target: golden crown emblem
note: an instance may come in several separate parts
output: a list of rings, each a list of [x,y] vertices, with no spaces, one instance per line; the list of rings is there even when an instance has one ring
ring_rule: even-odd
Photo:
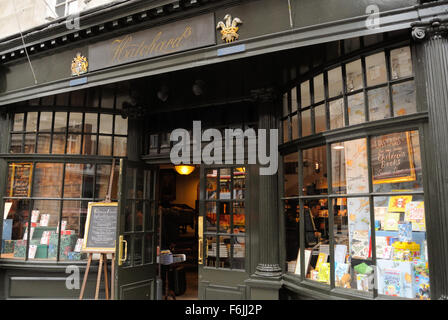
[[[88,62],[86,57],[80,55],[82,54],[78,53],[77,52],[77,56],[73,59],[71,66],[72,76],[78,76],[82,74],[87,73],[88,69]]]
[[[224,17],[225,24],[223,21],[218,22],[217,27],[217,29],[221,29],[222,39],[224,41],[227,43],[232,42],[238,39],[239,37],[238,33],[239,27],[237,27],[237,25],[243,23],[242,20],[236,17],[232,20],[232,19],[231,15],[227,14]]]

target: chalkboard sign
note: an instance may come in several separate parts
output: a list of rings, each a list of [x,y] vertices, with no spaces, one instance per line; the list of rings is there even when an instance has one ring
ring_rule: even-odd
[[[11,165],[12,167],[12,177],[10,186],[9,191],[11,197],[29,197],[31,190],[30,186],[31,186],[33,166],[32,163],[15,163]]]
[[[111,203],[89,203],[88,209],[88,213],[85,228],[85,234],[82,249],[83,252],[115,253],[116,241],[117,215],[118,203]]]
[[[371,152],[373,179],[374,184],[403,182],[412,181],[416,179],[413,155],[412,145],[409,132],[400,132],[371,138]]]

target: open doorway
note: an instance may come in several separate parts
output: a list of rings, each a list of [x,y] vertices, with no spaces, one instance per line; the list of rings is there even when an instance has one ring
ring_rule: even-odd
[[[159,207],[161,230],[159,238],[159,246],[161,251],[165,250],[169,250],[176,255],[185,254],[185,261],[176,263],[172,265],[161,265],[159,269],[163,284],[162,296],[165,300],[169,291],[169,298],[174,298],[177,300],[194,300],[198,299],[198,231],[199,197],[200,170],[197,168],[190,173],[182,172],[183,174],[178,173],[173,165],[160,165],[159,196]],[[165,287],[168,280],[169,286],[168,292]]]

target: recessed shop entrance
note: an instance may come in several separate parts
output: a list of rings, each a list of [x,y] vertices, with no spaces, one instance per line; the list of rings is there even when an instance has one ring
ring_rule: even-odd
[[[159,219],[160,233],[158,243],[160,254],[168,251],[173,254],[173,262],[160,258],[159,275],[163,282],[162,299],[191,300],[198,299],[198,227],[200,170],[192,166],[159,165]],[[167,291],[166,285],[167,281],[169,285]]]

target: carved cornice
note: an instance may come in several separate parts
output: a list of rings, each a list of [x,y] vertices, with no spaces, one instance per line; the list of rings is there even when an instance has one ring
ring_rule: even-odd
[[[412,23],[411,26],[413,27],[412,32],[412,36],[414,40],[435,39],[440,39],[443,37],[447,37],[448,31],[448,19],[434,18],[429,21],[425,22],[420,22]]]
[[[260,264],[256,267],[256,271],[255,274],[259,276],[266,277],[277,277],[281,275],[282,274],[282,270],[278,264]]]

